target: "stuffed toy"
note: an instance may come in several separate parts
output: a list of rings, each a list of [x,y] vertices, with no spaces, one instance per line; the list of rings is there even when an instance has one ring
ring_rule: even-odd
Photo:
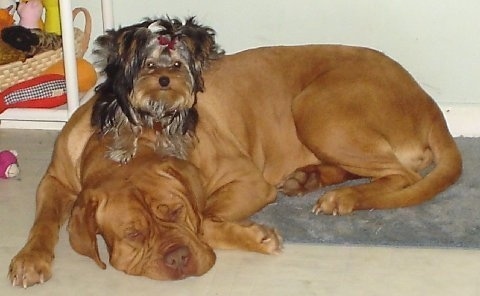
[[[0,9],[6,9],[10,11],[10,15],[14,16],[15,14],[17,5],[16,0],[0,0]]]
[[[16,49],[10,45],[5,42],[0,38],[0,65],[3,65],[18,61],[24,61],[28,58],[27,57],[25,53],[26,52]]]
[[[26,1],[21,1],[17,8],[17,12],[20,17],[19,25],[31,29],[43,29],[42,14],[43,16],[43,6],[41,0],[30,0]]]
[[[78,88],[79,92],[85,92],[92,88],[96,84],[97,80],[97,74],[95,69],[93,65],[81,57],[76,59],[77,71],[77,76]],[[65,76],[64,65],[64,60],[60,60],[46,69],[42,74],[59,74]]]
[[[56,50],[62,47],[62,37],[52,33],[47,33],[39,29],[29,29],[22,26],[15,25],[3,29],[1,32],[1,38],[3,42],[11,46],[12,48],[23,51],[26,56],[30,57],[43,52],[51,50]]]
[[[14,20],[13,17],[10,12],[14,9],[10,6],[6,8],[0,8],[0,31],[5,28],[13,25],[14,24]]]
[[[20,172],[18,163],[17,158],[17,152],[13,150],[3,150],[5,151],[0,151],[0,178],[4,179],[16,177],[19,173]]]
[[[61,35],[61,29],[60,12],[59,1],[57,0],[43,0],[42,2],[45,9],[45,23],[44,28],[46,32]]]
[[[16,84],[0,92],[0,113],[9,108],[53,108],[65,104],[67,100],[66,93],[66,84],[64,75],[54,74],[47,74],[28,80]]]

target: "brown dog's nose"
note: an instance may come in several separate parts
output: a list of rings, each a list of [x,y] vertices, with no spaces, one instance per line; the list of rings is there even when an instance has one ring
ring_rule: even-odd
[[[164,257],[164,264],[168,267],[172,268],[173,269],[183,269],[188,263],[190,256],[190,252],[188,247],[184,246],[177,246],[171,248],[167,252]]]
[[[170,81],[169,77],[165,76],[161,76],[159,79],[159,84],[163,87],[167,87],[169,85]]]

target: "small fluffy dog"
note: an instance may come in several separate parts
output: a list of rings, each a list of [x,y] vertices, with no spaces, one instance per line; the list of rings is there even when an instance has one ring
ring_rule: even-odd
[[[93,51],[104,64],[100,65],[107,79],[96,90],[100,99],[96,102],[92,119],[92,125],[99,128],[103,134],[113,133],[113,142],[107,155],[112,160],[122,163],[128,162],[136,153],[138,138],[144,127],[153,128],[157,131],[157,151],[161,154],[184,158],[192,139],[197,120],[197,114],[195,108],[197,93],[204,90],[202,72],[210,60],[219,58],[224,53],[215,42],[215,31],[209,27],[198,24],[192,16],[183,23],[178,19],[164,18],[156,20],[148,20],[139,24],[110,31],[96,40],[97,49]]]

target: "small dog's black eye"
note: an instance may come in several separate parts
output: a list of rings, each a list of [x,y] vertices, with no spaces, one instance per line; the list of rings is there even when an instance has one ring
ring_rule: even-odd
[[[151,62],[147,62],[146,65],[146,67],[151,69],[154,68],[155,68],[155,63]]]
[[[182,64],[181,62],[177,61],[175,62],[174,62],[173,66],[176,68],[180,68]]]

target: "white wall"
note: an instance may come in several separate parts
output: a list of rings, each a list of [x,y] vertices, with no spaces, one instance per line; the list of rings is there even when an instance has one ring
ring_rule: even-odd
[[[388,54],[406,67],[438,102],[443,104],[458,103],[480,103],[480,0],[299,0],[295,1],[281,0],[246,0],[238,1],[218,0],[184,1],[138,0],[113,0],[115,25],[128,25],[148,17],[162,16],[167,14],[173,17],[183,17],[197,15],[200,22],[211,26],[218,32],[217,41],[230,53],[252,47],[266,45],[320,43],[339,43],[365,46],[378,49]],[[102,33],[101,12],[100,1],[84,0],[72,0],[72,6],[82,6],[88,8],[94,17],[93,39]]]

